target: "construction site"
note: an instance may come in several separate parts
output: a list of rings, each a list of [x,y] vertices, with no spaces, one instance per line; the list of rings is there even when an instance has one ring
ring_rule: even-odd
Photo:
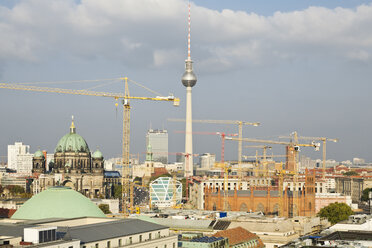
[[[35,86],[28,83],[1,83],[0,88],[14,90],[101,97],[109,98],[114,100],[116,109],[120,105],[123,111],[122,132],[122,158],[117,162],[121,167],[120,180],[111,180],[110,185],[119,183],[121,187],[120,202],[121,213],[126,216],[139,211],[140,207],[135,204],[135,187],[142,187],[149,195],[149,202],[141,206],[142,210],[151,210],[156,196],[157,207],[190,208],[197,208],[201,210],[256,212],[284,217],[303,216],[316,216],[315,205],[316,182],[326,182],[326,144],[328,140],[336,143],[337,139],[325,137],[303,137],[294,132],[289,136],[278,137],[279,140],[271,140],[247,138],[243,136],[243,126],[260,126],[261,122],[251,122],[236,120],[193,120],[192,115],[192,88],[196,85],[197,79],[193,69],[193,63],[191,59],[191,44],[190,7],[189,5],[188,28],[188,41],[187,58],[185,62],[185,71],[181,80],[183,85],[186,89],[186,119],[168,119],[167,122],[180,122],[185,124],[185,130],[176,132],[185,134],[185,150],[176,154],[183,156],[184,163],[182,167],[177,167],[164,171],[171,174],[171,179],[155,182],[161,186],[152,184],[149,180],[155,171],[151,146],[148,146],[144,168],[131,164],[130,139],[131,101],[138,100],[171,102],[175,106],[180,105],[180,99],[172,95],[163,96],[155,91],[126,77],[113,79],[73,81],[75,83],[99,82],[104,83],[93,88],[99,87],[110,84],[114,81],[123,83],[124,93],[95,92],[97,91],[58,88]],[[193,135],[213,135],[221,137],[221,150],[220,161],[215,162],[211,167],[204,171],[194,167],[193,158],[200,155],[193,152]],[[310,148],[317,151],[322,147],[323,155],[322,169],[299,170],[299,154],[300,150]],[[237,133],[215,132],[193,132],[193,123],[202,123],[212,125],[230,125],[237,126]],[[237,161],[225,161],[225,142],[238,142]],[[132,83],[157,96],[151,97],[133,96],[129,94],[128,82]],[[53,169],[57,172],[64,173],[75,172],[73,163],[67,165],[63,160],[58,165],[59,170]],[[283,146],[286,154],[270,155],[266,151],[275,145]],[[252,143],[245,148],[257,148],[256,156],[243,156],[243,144]],[[36,178],[46,171],[44,167],[33,169]],[[135,182],[134,174],[143,179],[141,183]],[[70,182],[71,186],[78,190],[83,188]],[[97,189],[89,195],[96,195],[103,190]],[[158,187],[162,189],[163,193],[153,191]],[[103,161],[100,160],[100,170],[103,170]],[[76,133],[72,122],[71,133]],[[82,182],[83,178],[79,177],[76,181]],[[96,168],[89,171],[98,171],[98,164]],[[60,82],[48,82],[53,85]],[[257,152],[262,148],[262,155]],[[65,170],[65,166],[72,169]],[[80,162],[76,162],[78,167]]]

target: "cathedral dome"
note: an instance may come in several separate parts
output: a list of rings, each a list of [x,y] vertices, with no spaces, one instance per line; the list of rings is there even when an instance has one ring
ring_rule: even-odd
[[[81,152],[90,153],[89,147],[88,147],[87,143],[81,135],[76,134],[76,129],[73,121],[70,128],[70,133],[67,134],[62,137],[59,141],[56,147],[55,152]]]
[[[43,153],[41,153],[43,152],[39,150],[37,151],[36,151],[33,157],[36,158],[44,158],[45,157]]]
[[[93,153],[92,157],[96,159],[103,159],[103,154],[98,150],[97,150]]]
[[[14,214],[11,218],[14,219],[22,219],[35,220],[49,218],[67,218],[90,217],[105,217],[105,214],[93,203],[89,199],[78,192],[68,187],[62,187],[52,187],[34,196],[23,204]]]

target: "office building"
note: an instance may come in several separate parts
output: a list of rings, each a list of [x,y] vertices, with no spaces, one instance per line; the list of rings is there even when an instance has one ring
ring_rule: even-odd
[[[212,169],[210,168],[214,167],[215,162],[215,158],[216,158],[215,154],[205,153],[201,155],[199,159],[200,164],[200,168],[205,169]]]
[[[153,155],[153,161],[156,162],[160,162],[164,164],[168,164],[168,134],[167,130],[155,130],[151,129],[147,131],[146,140],[146,147],[147,147],[151,146]]]
[[[17,170],[18,173],[26,174],[30,174],[32,169],[32,159],[33,155],[31,154],[30,153],[30,147],[29,145],[25,145],[21,142],[15,142],[15,144],[13,145],[8,145],[8,168],[10,169]]]

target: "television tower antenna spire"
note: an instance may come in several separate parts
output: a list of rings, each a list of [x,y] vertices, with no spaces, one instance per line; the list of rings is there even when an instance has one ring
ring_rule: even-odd
[[[190,61],[191,61],[191,13],[190,9],[191,9],[190,5],[190,1],[188,1],[188,55],[187,60]]]

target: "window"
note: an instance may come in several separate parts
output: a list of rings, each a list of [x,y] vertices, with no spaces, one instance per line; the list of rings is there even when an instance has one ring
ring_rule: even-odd
[[[122,246],[122,239],[119,239],[118,243],[119,247]]]
[[[107,248],[110,248],[111,246],[111,241],[107,241]]]
[[[99,248],[99,244],[97,242],[95,245],[95,248]]]
[[[132,241],[132,237],[129,237],[129,244],[132,244],[133,240]]]
[[[150,232],[149,234],[149,240],[153,239],[152,238],[152,234]]]
[[[157,238],[160,238],[160,231],[158,231],[157,236]]]
[[[139,235],[139,242],[142,242],[142,235]]]

